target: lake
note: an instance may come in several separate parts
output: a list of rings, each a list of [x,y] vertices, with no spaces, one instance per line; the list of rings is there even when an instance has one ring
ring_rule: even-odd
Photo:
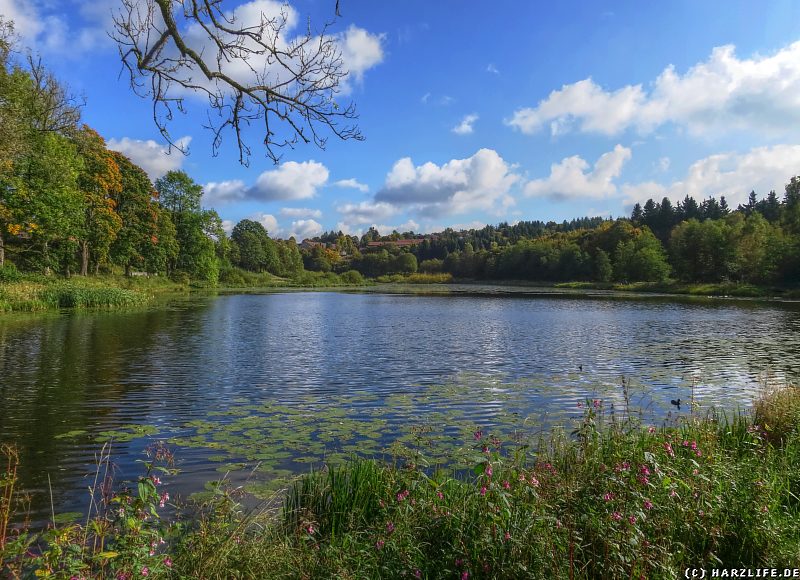
[[[648,422],[673,421],[689,412],[688,401],[694,396],[701,412],[714,404],[727,408],[747,407],[761,385],[796,381],[800,372],[800,305],[793,303],[682,299],[622,299],[618,297],[538,294],[529,290],[480,296],[475,286],[469,295],[414,295],[373,292],[285,292],[181,297],[148,309],[112,312],[75,312],[0,316],[0,441],[17,443],[22,456],[21,479],[31,494],[34,520],[50,513],[50,488],[56,511],[85,509],[94,459],[105,441],[111,440],[117,481],[135,480],[146,445],[164,439],[174,449],[181,474],[167,481],[172,493],[184,496],[202,490],[204,482],[224,476],[259,496],[267,496],[290,476],[325,462],[339,462],[354,454],[369,455],[423,453],[432,462],[468,460],[474,428],[523,441],[580,416],[586,399],[599,400],[606,415],[624,413],[623,380],[629,381],[630,400]],[[680,410],[669,402],[681,398]]]

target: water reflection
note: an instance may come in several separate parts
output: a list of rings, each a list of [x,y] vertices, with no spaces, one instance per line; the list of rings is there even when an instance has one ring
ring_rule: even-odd
[[[190,419],[207,419],[210,413],[265,402],[305,406],[322,414],[347,402],[346,417],[367,420],[380,416],[400,430],[420,409],[403,410],[401,397],[423,392],[426,386],[450,383],[454,377],[477,376],[474,381],[461,381],[451,397],[427,403],[426,415],[447,423],[454,408],[462,419],[483,425],[515,412],[519,417],[570,412],[586,397],[602,397],[607,405],[623,408],[621,377],[631,377],[637,404],[667,414],[670,399],[689,400],[693,389],[702,404],[744,405],[760,383],[780,384],[797,378],[800,373],[800,313],[795,305],[722,302],[632,301],[567,297],[416,296],[319,292],[186,298],[159,309],[113,313],[75,313],[38,316],[4,316],[0,321],[0,440],[17,442],[23,458],[21,475],[28,489],[44,491],[50,474],[57,505],[76,507],[101,434],[133,424],[156,425],[164,437],[179,434]],[[209,449],[186,449],[179,454],[185,470],[198,479],[214,475]],[[132,477],[145,440],[116,442],[115,458],[121,473]],[[460,396],[459,390],[482,389],[481,400]],[[510,399],[506,390],[510,382],[519,385]],[[64,437],[75,431],[87,431],[84,437]],[[48,505],[40,492],[36,509]]]

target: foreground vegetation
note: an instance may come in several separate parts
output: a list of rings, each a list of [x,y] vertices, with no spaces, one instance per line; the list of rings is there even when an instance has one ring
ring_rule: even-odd
[[[676,578],[687,567],[795,567],[800,565],[800,388],[786,388],[763,395],[749,415],[714,414],[658,429],[607,413],[602,401],[587,401],[584,416],[572,434],[556,433],[542,443],[534,459],[512,440],[502,441],[478,428],[471,438],[474,471],[467,473],[428,465],[420,454],[392,464],[360,459],[299,478],[283,495],[257,511],[243,512],[234,495],[218,486],[210,502],[163,520],[158,516],[169,500],[160,480],[173,474],[170,452],[161,444],[150,448],[143,477],[131,488],[112,494],[106,477],[110,459],[106,455],[100,463],[87,519],[81,523],[51,526],[40,535],[8,525],[19,499],[14,489],[16,468],[14,449],[4,448],[6,470],[0,483],[0,542],[4,576],[13,577],[32,575],[62,578],[125,578],[154,577],[247,578],[255,577],[424,578],[625,577]]]

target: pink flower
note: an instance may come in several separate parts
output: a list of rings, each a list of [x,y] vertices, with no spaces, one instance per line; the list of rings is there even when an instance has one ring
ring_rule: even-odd
[[[621,514],[618,512],[613,512],[611,515],[612,520],[616,521],[620,521],[622,518],[622,514]]]
[[[697,449],[697,445],[696,441],[692,441],[690,446],[692,450],[696,450]]]
[[[315,531],[313,525],[309,525],[306,530],[309,535],[313,535]]]
[[[603,499],[608,502],[608,501],[612,501],[614,498],[614,494],[609,492],[603,495]]]
[[[700,515],[701,517],[705,515],[703,510],[699,510],[698,513],[699,517]]]
[[[524,483],[526,482],[526,478],[524,474],[521,473],[518,478],[520,482]]]
[[[678,495],[676,491],[674,489],[670,491],[670,497],[676,497]]]
[[[651,473],[649,469],[646,465],[642,465],[640,468],[640,473],[645,476],[649,476]]]
[[[699,473],[698,469],[693,469],[693,475],[697,476]]]
[[[636,522],[636,517],[632,515],[628,517],[628,520],[631,525],[634,525]]]
[[[421,578],[421,572],[418,568],[414,573],[415,578]]]
[[[763,506],[761,509],[762,514],[763,513],[767,513],[769,511],[767,506]]]
[[[461,575],[461,580],[468,580],[469,576],[469,575],[468,571],[463,571]]]
[[[444,498],[444,496],[442,492],[441,491],[437,491],[436,494],[439,500],[443,500]]]
[[[697,457],[701,457],[702,455],[702,454],[701,450],[697,449],[695,452],[695,453]]]
[[[379,505],[381,508],[385,508],[385,502],[384,504],[383,500],[379,500]]]
[[[652,426],[651,425],[648,429],[648,433],[651,434],[655,433],[656,432],[656,428]]]
[[[647,476],[643,475],[642,475],[638,477],[639,482],[643,485],[647,485],[649,483],[649,479]]]
[[[673,449],[670,443],[669,442],[665,442],[664,444],[664,448],[667,454],[671,457],[675,457],[675,454]]]
[[[382,549],[384,547],[385,543],[383,540],[378,540],[375,545],[378,550]]]
[[[535,477],[532,475],[531,474],[530,480],[530,484],[534,487],[538,487],[539,485],[539,480]]]
[[[682,444],[684,447],[688,447],[689,446],[689,442],[686,440],[685,439],[682,443]]]
[[[392,522],[388,522],[386,526],[386,528],[387,532],[391,534],[394,531],[395,527],[393,523]]]
[[[480,495],[485,497],[487,490],[486,486],[482,486],[480,490]]]
[[[601,401],[596,399],[594,400],[593,401],[593,407],[596,409],[600,408],[601,404]]]
[[[173,564],[173,563],[170,557],[168,556],[166,557],[165,557],[163,561],[164,565],[168,568],[171,568]]]
[[[483,434],[482,430],[478,430],[474,432],[474,438],[475,440],[479,440],[482,438]]]
[[[168,500],[169,500],[169,496],[168,492],[164,492],[160,497],[159,506],[163,508]]]
[[[653,504],[649,500],[645,500],[643,504],[643,507],[648,510],[652,509],[653,508]]]
[[[489,449],[488,446],[484,445],[482,448],[482,452],[487,454],[489,453]]]
[[[485,473],[487,477],[491,478],[493,474],[493,470],[490,464],[485,468]]]
[[[511,489],[509,488],[511,487],[509,482],[508,481],[504,481],[503,484],[503,488],[507,490]]]
[[[140,573],[143,576],[148,576],[149,574],[149,568],[146,566],[145,566],[141,568]]]
[[[504,535],[504,539],[507,541],[511,539],[511,537],[510,532],[506,531]]]

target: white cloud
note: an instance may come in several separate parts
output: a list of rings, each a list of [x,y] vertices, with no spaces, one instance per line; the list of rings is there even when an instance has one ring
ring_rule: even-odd
[[[426,92],[420,99],[423,104],[427,104],[430,97],[431,97],[431,93],[430,92]]]
[[[671,164],[671,161],[669,157],[661,157],[658,161],[656,166],[659,171],[664,172],[668,171]]]
[[[700,201],[704,198],[712,195],[718,198],[723,194],[731,207],[735,207],[740,203],[746,203],[749,192],[753,189],[762,196],[771,190],[782,191],[786,182],[797,173],[800,166],[800,145],[783,145],[767,147],[757,147],[745,153],[723,153],[712,155],[697,161],[690,166],[685,177],[668,185],[651,182],[624,185],[621,189],[628,203],[645,202],[649,198],[659,199],[665,196],[674,201],[678,201],[689,195]]]
[[[225,232],[229,237],[231,235],[232,231],[236,224],[233,220],[229,220],[225,219],[227,220],[222,220],[222,227]]]
[[[305,208],[289,208],[285,207],[280,210],[279,214],[282,217],[296,218],[300,219],[307,218],[314,218],[319,219],[322,217],[322,213],[319,209]]]
[[[346,204],[335,209],[342,214],[344,221],[354,225],[367,224],[372,224],[378,221],[387,219],[399,213],[399,209],[388,203],[384,202],[373,203],[364,201],[358,204]]]
[[[169,146],[164,146],[153,140],[138,140],[125,137],[121,139],[110,139],[107,143],[108,149],[120,152],[142,168],[147,173],[151,180],[155,180],[170,171],[181,169],[185,156],[174,148],[170,151]],[[191,142],[191,137],[187,136],[178,139],[176,144],[186,150]]]
[[[268,214],[261,212],[249,215],[247,219],[255,221],[261,224],[267,231],[271,238],[279,237],[280,228],[277,219],[272,214]]]
[[[493,74],[499,75],[501,73],[493,63],[489,63],[487,66],[486,71]]]
[[[362,82],[365,71],[381,63],[385,57],[382,44],[385,38],[385,34],[372,34],[363,29],[351,24],[345,32],[338,37],[343,62],[349,73],[357,82]]]
[[[618,192],[613,180],[619,176],[623,166],[631,157],[631,150],[618,144],[613,150],[600,156],[593,168],[580,156],[565,157],[560,163],[552,164],[549,178],[529,181],[523,189],[526,196],[546,196],[559,199],[580,198],[603,198],[615,195]]]
[[[365,184],[359,182],[354,178],[335,181],[332,185],[343,188],[353,188],[365,193],[369,190],[369,187]]]
[[[452,132],[453,132],[459,135],[464,135],[473,133],[474,127],[473,128],[474,123],[478,120],[479,116],[473,113],[465,116],[462,120],[457,126],[453,127]]]
[[[293,221],[288,233],[283,237],[286,239],[293,237],[298,241],[302,241],[304,239],[318,236],[323,233],[323,228],[321,224],[312,219],[302,220]]]
[[[387,176],[384,186],[375,196],[375,201],[388,203],[398,206],[411,206],[421,214],[437,215],[461,213],[472,210],[496,211],[500,208],[505,209],[515,203],[509,192],[512,186],[520,179],[513,171],[513,167],[506,163],[493,149],[481,149],[471,157],[464,159],[454,159],[440,166],[431,162],[415,167],[410,157],[398,160]]]
[[[694,135],[713,131],[746,130],[778,134],[793,131],[800,118],[800,42],[796,42],[769,56],[756,55],[748,59],[738,59],[733,45],[714,48],[707,60],[696,64],[681,76],[671,64],[655,80],[650,91],[645,90],[641,84],[624,86],[615,90],[607,90],[588,78],[554,91],[535,107],[518,109],[506,123],[530,135],[548,126],[553,135],[573,130],[613,135],[632,128],[644,134],[668,122],[685,127]]]
[[[213,206],[244,200],[247,190],[244,181],[236,179],[237,180],[228,180],[220,182],[210,182],[204,185],[204,203]]]
[[[14,22],[16,31],[26,47],[68,58],[81,56],[86,52],[110,41],[106,32],[110,27],[112,19],[112,11],[118,4],[118,0],[95,0],[91,3],[78,0],[65,0],[59,3],[42,0],[0,0],[0,14],[6,19]],[[69,20],[66,16],[67,12],[72,16]]]
[[[285,162],[276,169],[263,172],[258,178],[255,184],[248,192],[248,197],[264,201],[277,200],[296,200],[312,198],[316,195],[317,189],[326,183],[329,175],[327,168],[323,164],[313,161],[297,162],[292,161]]]

